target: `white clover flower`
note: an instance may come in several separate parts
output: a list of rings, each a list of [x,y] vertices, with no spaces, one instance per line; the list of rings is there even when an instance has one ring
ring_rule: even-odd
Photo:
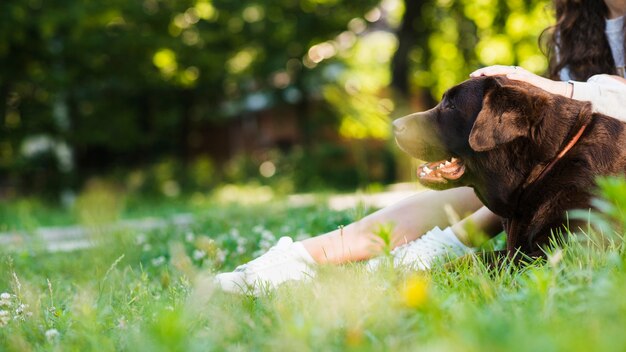
[[[215,255],[215,259],[218,263],[222,263],[225,261],[226,257],[226,253],[224,250],[220,249],[218,249]]]
[[[248,242],[246,238],[242,237],[240,237],[236,239],[237,246],[235,252],[239,254],[242,254],[246,252],[246,248],[245,247],[247,243]]]
[[[135,241],[135,243],[138,245],[142,245],[146,242],[147,238],[147,237],[144,233],[140,233],[136,236]]]
[[[261,238],[268,241],[275,241],[276,238],[272,232],[268,230],[263,230],[265,231],[261,232]]]
[[[259,243],[259,251],[265,252],[266,251],[273,246],[274,242],[275,241],[269,241],[262,239]]]
[[[203,259],[206,255],[206,252],[202,250],[197,249],[193,252],[192,256],[194,260],[199,260]]]
[[[188,242],[192,242],[194,240],[195,236],[193,232],[190,231],[185,234],[185,240]]]
[[[265,229],[263,225],[257,225],[252,228],[252,229],[253,232],[258,233],[262,233],[264,230]]]
[[[151,264],[154,266],[159,266],[164,264],[166,260],[164,256],[160,256],[151,260]]]
[[[14,310],[13,320],[19,320],[24,321],[26,317],[30,317],[34,314],[33,313],[28,311],[28,305],[26,304],[20,303],[22,304],[17,305]]]
[[[9,311],[7,310],[0,310],[0,326],[6,326],[9,321]]]
[[[144,252],[147,252],[151,250],[152,248],[153,247],[149,244],[148,243],[144,244],[142,249],[143,249]]]
[[[12,295],[8,293],[4,292],[5,293],[0,294],[0,307],[10,307],[12,304],[11,299]]]
[[[0,310],[0,327],[3,327],[7,325],[10,320],[9,316],[9,312],[5,310]]]
[[[26,311],[29,305],[21,303],[15,309],[15,314],[18,315],[23,315]]]
[[[45,332],[45,336],[48,342],[52,342],[58,338],[60,334],[59,331],[53,328],[51,329],[50,329]]]
[[[246,248],[245,246],[247,241],[243,238],[239,238],[241,239],[237,241],[237,246],[235,252],[238,254],[243,254],[246,252]]]

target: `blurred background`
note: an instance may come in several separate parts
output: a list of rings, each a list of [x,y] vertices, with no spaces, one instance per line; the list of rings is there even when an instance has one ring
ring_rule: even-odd
[[[112,0],[108,1],[2,0],[0,6],[0,196],[5,208],[27,200],[72,207],[83,190],[94,188],[125,195],[128,199],[196,199],[225,185],[260,185],[282,194],[322,190],[354,190],[412,179],[411,164],[390,139],[390,121],[407,113],[432,107],[447,88],[462,81],[476,68],[491,64],[518,65],[543,74],[548,64],[538,45],[538,35],[553,22],[553,12],[547,0],[301,0],[238,0]]]

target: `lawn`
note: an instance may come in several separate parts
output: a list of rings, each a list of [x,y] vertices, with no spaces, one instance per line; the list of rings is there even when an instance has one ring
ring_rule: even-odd
[[[316,278],[308,282],[290,283],[257,298],[224,293],[213,286],[211,278],[218,271],[231,269],[267,249],[279,236],[290,235],[301,238],[332,229],[363,215],[367,210],[331,211],[322,199],[311,205],[294,207],[284,199],[277,198],[247,205],[207,200],[200,209],[195,205],[196,222],[187,227],[169,227],[147,232],[128,230],[105,232],[94,223],[88,226],[95,248],[67,253],[47,253],[35,246],[0,250],[0,351],[52,350],[57,351],[121,350],[134,351],[235,351],[268,350],[276,351],[387,350],[487,351],[494,350],[622,350],[626,344],[626,298],[626,259],[620,242],[587,245],[577,242],[551,252],[547,260],[522,267],[504,266],[490,270],[477,260],[467,260],[448,267],[437,266],[431,272],[408,272],[385,267],[370,273],[361,262],[337,267],[320,267]],[[626,184],[623,180],[609,180],[603,186],[606,201],[598,203],[608,216],[594,216],[591,221],[617,226],[623,223],[622,213]]]

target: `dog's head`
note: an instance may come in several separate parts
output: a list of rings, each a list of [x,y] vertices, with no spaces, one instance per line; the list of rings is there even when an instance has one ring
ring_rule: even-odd
[[[520,185],[534,166],[552,158],[558,151],[581,110],[583,103],[574,103],[570,100],[549,93],[526,83],[510,80],[502,76],[470,79],[448,90],[438,105],[431,110],[406,116],[394,121],[394,134],[399,147],[410,155],[427,163],[419,167],[417,172],[420,183],[430,188],[443,189],[467,185],[474,187],[484,201],[488,198],[503,200]],[[498,184],[500,194],[485,194],[494,191],[485,189],[488,184]]]

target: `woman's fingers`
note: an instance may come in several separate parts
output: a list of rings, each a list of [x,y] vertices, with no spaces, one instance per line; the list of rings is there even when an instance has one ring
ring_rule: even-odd
[[[515,73],[507,74],[507,78],[513,80],[522,81],[531,84],[548,92],[555,94],[559,94],[568,97],[571,95],[569,84],[568,82],[554,81],[528,72],[526,73]]]
[[[540,85],[540,83],[543,78],[541,77],[528,72],[513,72],[506,74],[506,77],[513,80],[522,81],[533,84],[534,85]]]
[[[479,69],[471,73],[470,77],[490,76],[497,75],[506,75],[506,77],[513,80],[522,81],[532,84],[540,88],[550,91],[552,81],[546,79],[536,75],[518,66],[493,65]]]
[[[506,75],[506,77],[512,80],[521,81],[528,83],[554,94],[558,94],[568,96],[568,83],[554,81],[534,74],[518,66],[513,66],[495,65],[482,68],[475,71],[470,74],[470,77],[501,75]]]
[[[470,77],[488,76],[499,75],[503,75],[513,73],[527,73],[528,71],[518,66],[492,65],[494,66],[488,66],[477,70],[471,73]]]

